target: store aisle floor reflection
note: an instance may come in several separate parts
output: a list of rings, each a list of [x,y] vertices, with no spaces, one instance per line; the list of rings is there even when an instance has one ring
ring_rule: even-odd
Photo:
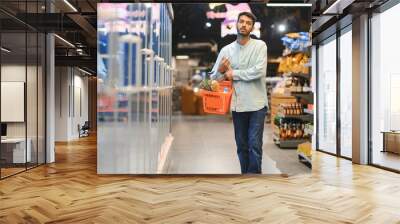
[[[173,117],[172,135],[174,136],[174,141],[171,147],[164,170],[165,173],[174,174],[240,174],[240,165],[236,153],[236,147],[234,139],[233,125],[231,120],[226,116],[186,116],[178,114]],[[263,162],[262,169],[264,174],[294,174],[311,172],[308,168],[302,164],[297,159],[297,155],[295,150],[283,150],[274,145],[272,139],[272,131],[270,125],[266,124],[264,133],[263,156]]]

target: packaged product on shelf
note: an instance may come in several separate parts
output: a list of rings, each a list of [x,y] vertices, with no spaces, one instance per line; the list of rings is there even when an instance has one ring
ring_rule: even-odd
[[[305,133],[304,127],[306,127],[301,122],[297,122],[289,121],[288,122],[284,122],[279,125],[279,136],[280,140],[286,140],[301,139],[305,139],[307,136],[303,133]]]
[[[310,158],[311,158],[312,154],[312,152],[311,143],[309,142],[304,142],[306,143],[299,144],[297,150],[298,153],[301,153]]]
[[[306,54],[302,53],[297,53],[297,54],[289,56],[284,56],[286,57],[281,58],[278,68],[278,72],[281,73],[298,73],[309,74],[309,68],[308,64],[309,62],[309,58]]]
[[[281,38],[283,45],[292,52],[303,51],[309,47],[311,43],[310,44],[311,37],[310,39],[310,34],[306,32],[300,32],[298,33],[289,33],[285,35],[285,36]]]
[[[308,84],[308,80],[307,82],[306,80],[302,88],[302,92],[310,92],[311,90]]]
[[[291,77],[282,77],[284,78],[280,81],[278,81],[274,88],[272,90],[272,94],[279,95],[285,95],[289,96],[291,91],[290,92],[290,88],[292,81]]]
[[[278,113],[282,115],[302,115],[304,114],[303,107],[300,103],[291,103],[289,104],[280,104],[278,109]]]

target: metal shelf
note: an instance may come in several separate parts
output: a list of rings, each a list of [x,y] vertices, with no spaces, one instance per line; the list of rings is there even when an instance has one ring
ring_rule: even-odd
[[[291,149],[297,149],[297,147],[298,145],[303,143],[309,141],[308,139],[292,139],[290,140],[283,140],[275,141],[275,145],[276,143],[280,148]]]
[[[277,116],[281,117],[279,118],[288,119],[297,119],[305,121],[313,121],[313,115],[308,114],[298,115],[285,115],[278,113]]]
[[[291,73],[290,76],[295,77],[297,77],[305,79],[310,79],[311,77],[311,75],[310,74],[300,73]]]
[[[305,109],[304,108],[304,113],[312,115],[314,115],[314,111],[313,110]]]
[[[313,103],[314,99],[314,95],[313,92],[291,92],[291,95],[296,96],[294,97],[302,98],[306,100],[311,103]]]

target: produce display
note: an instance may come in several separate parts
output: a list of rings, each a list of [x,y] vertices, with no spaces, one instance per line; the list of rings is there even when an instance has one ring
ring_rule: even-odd
[[[202,81],[199,86],[200,89],[204,89],[204,90],[216,92],[219,91],[220,88],[219,83],[218,81],[209,79],[206,79],[202,80]]]

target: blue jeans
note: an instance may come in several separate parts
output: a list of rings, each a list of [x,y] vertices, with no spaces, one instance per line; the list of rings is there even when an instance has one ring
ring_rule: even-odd
[[[262,157],[263,149],[262,151],[263,140],[264,122],[267,110],[267,108],[265,107],[257,111],[247,112],[232,112],[234,127],[235,137],[237,148],[237,152],[239,159],[241,167],[241,174],[250,173],[261,173]]]

